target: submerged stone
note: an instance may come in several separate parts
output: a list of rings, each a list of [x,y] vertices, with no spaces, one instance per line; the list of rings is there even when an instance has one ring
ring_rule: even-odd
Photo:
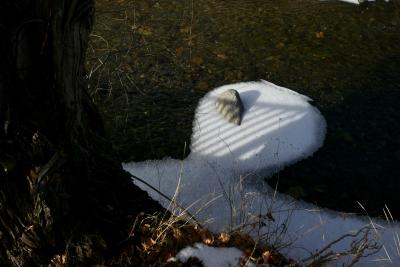
[[[216,105],[218,112],[220,112],[227,121],[236,124],[236,125],[240,125],[242,120],[243,110],[244,112],[243,104],[240,97],[239,93],[235,90],[234,89],[230,89],[220,94],[216,101]]]

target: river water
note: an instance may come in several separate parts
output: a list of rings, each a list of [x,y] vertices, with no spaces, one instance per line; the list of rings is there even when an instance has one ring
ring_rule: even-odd
[[[396,218],[400,218],[400,199],[397,195],[400,190],[400,112],[400,5],[400,1],[366,3],[359,6],[335,1],[297,0],[218,0],[173,0],[165,1],[143,0],[98,0],[95,24],[88,51],[89,91],[102,112],[112,141],[123,161],[152,159],[167,157],[181,158],[190,152],[184,150],[185,142],[189,145],[194,111],[198,101],[206,92],[223,84],[264,79],[309,96],[327,120],[328,130],[325,144],[314,156],[286,169],[268,181],[271,186],[278,184],[278,190],[319,205],[337,210],[364,213],[358,202],[365,207],[370,215],[379,216],[385,204]]]

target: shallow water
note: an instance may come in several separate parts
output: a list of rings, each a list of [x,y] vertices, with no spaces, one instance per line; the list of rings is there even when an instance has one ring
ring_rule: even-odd
[[[96,21],[88,53],[88,66],[92,96],[103,112],[107,128],[115,146],[124,161],[160,158],[167,156],[178,158],[188,152],[184,144],[190,142],[193,115],[199,98],[208,91],[220,85],[249,80],[265,79],[310,96],[328,122],[328,133],[324,147],[312,157],[284,170],[268,182],[273,186],[278,182],[278,190],[323,206],[346,211],[362,211],[357,202],[361,203],[371,215],[380,215],[382,207],[387,204],[395,217],[400,218],[400,201],[396,194],[400,188],[400,137],[400,116],[398,111],[400,96],[400,1],[369,3],[357,6],[334,1],[290,0],[271,1],[255,0],[234,0],[226,1],[200,0],[194,1],[98,0]]]

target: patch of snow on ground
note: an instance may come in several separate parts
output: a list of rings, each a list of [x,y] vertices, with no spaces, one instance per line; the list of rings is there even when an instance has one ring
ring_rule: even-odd
[[[263,177],[270,175],[295,162],[310,156],[323,144],[326,128],[325,120],[316,108],[309,104],[310,99],[293,91],[265,81],[259,81],[222,86],[210,92],[199,103],[194,120],[190,155],[183,161],[171,159],[126,163],[123,167],[134,175],[141,178],[171,198],[176,194],[176,200],[208,228],[213,231],[231,230],[240,227],[245,228],[263,218],[266,224],[261,225],[261,229],[249,227],[249,231],[253,229],[253,238],[262,237],[265,241],[281,246],[290,245],[284,252],[290,257],[297,259],[306,258],[345,234],[353,235],[364,227],[368,227],[368,233],[360,232],[355,238],[350,236],[333,245],[325,252],[348,250],[356,238],[360,239],[366,233],[370,239],[376,240],[385,247],[378,253],[363,259],[358,266],[400,266],[400,241],[398,234],[400,227],[396,222],[392,224],[377,220],[374,224],[366,217],[353,216],[323,209],[276,192],[263,181]],[[238,126],[227,122],[215,108],[215,101],[218,94],[232,88],[239,92],[245,108],[242,124]],[[134,180],[135,184],[147,191],[151,197],[159,201],[163,206],[171,209],[169,201],[163,198],[156,192],[138,181]],[[334,266],[352,262],[352,256],[330,265]]]
[[[212,247],[205,245],[201,243],[197,243],[192,247],[187,247],[183,249],[177,254],[175,258],[169,259],[173,261],[179,260],[184,263],[190,258],[193,257],[199,259],[203,263],[204,267],[231,267],[240,266],[240,259],[244,256],[243,252],[236,248],[231,247],[229,248],[223,248]],[[251,267],[255,267],[255,265],[250,262],[244,266]]]
[[[339,1],[351,3],[356,4],[360,4],[364,2],[375,2],[375,0],[339,0]],[[385,0],[385,2],[389,2],[389,0]]]

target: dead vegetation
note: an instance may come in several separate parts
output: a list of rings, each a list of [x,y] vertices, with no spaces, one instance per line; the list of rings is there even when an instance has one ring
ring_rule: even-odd
[[[235,247],[243,251],[245,256],[243,259],[244,263],[248,260],[260,266],[264,264],[270,264],[270,266],[297,266],[297,261],[285,258],[283,255],[273,248],[262,245],[256,242],[248,235],[240,231],[230,232],[223,232],[215,234],[197,224],[190,223],[186,218],[173,216],[165,218],[161,215],[149,216],[141,213],[136,219],[131,232],[131,238],[139,238],[141,246],[136,247],[136,252],[139,256],[143,266],[192,266],[185,263],[167,261],[173,257],[182,249],[188,246],[192,246],[196,243],[202,243],[209,246],[218,247]],[[121,264],[125,261],[121,257]]]

